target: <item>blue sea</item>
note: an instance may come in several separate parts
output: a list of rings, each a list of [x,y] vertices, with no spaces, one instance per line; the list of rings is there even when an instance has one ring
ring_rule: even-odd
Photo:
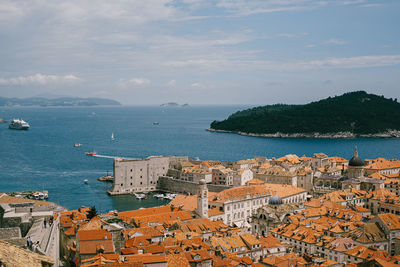
[[[0,192],[6,192],[28,190],[49,190],[49,199],[69,209],[95,205],[102,212],[115,209],[122,211],[165,204],[164,200],[158,200],[151,197],[146,200],[136,200],[132,195],[108,197],[106,190],[112,184],[96,181],[98,177],[105,175],[108,169],[112,174],[113,158],[85,156],[86,151],[96,150],[98,154],[108,156],[118,156],[130,158],[142,158],[154,155],[168,155],[197,157],[203,160],[237,160],[251,158],[255,156],[278,157],[288,154],[292,154],[312,156],[315,152],[323,152],[331,156],[341,156],[349,159],[352,155],[356,144],[361,158],[375,158],[380,156],[388,158],[398,158],[400,151],[400,139],[279,139],[241,136],[234,134],[209,132],[205,130],[213,120],[222,120],[235,111],[247,108],[246,106],[195,106],[187,108],[157,107],[135,107],[124,106],[120,107],[67,107],[63,108],[35,107],[24,108],[20,107],[0,108],[0,119],[22,118],[32,126],[28,131],[9,130],[8,123],[0,123]],[[73,147],[73,143],[81,143],[82,147]],[[115,141],[110,140],[112,132],[115,136]],[[84,179],[89,179],[88,185],[83,183]],[[159,125],[152,124],[159,121]]]

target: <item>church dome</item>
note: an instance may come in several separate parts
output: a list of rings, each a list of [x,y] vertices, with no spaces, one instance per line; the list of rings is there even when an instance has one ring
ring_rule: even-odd
[[[281,198],[282,197],[280,197],[277,195],[273,195],[269,200],[269,204],[272,205],[279,205],[283,204],[283,202]]]
[[[359,158],[357,149],[356,147],[354,154],[354,155],[350,160],[348,164],[350,166],[364,166],[364,165],[363,161]]]

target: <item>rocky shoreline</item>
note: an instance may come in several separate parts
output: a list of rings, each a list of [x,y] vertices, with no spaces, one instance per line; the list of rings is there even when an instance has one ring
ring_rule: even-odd
[[[349,132],[325,133],[290,133],[292,134],[284,133],[279,132],[271,134],[265,134],[249,133],[238,131],[217,130],[210,128],[206,131],[214,132],[229,133],[233,133],[245,136],[259,137],[272,138],[317,138],[336,139],[359,138],[400,138],[400,130],[391,130],[389,129],[382,133],[368,134],[356,134]]]

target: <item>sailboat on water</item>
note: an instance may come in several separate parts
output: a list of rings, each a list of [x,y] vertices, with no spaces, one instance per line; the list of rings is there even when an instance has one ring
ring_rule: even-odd
[[[115,140],[114,133],[112,133],[111,138],[112,141]]]

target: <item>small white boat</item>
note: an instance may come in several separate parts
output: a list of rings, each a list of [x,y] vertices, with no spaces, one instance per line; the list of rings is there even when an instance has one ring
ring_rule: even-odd
[[[176,196],[176,194],[172,194],[169,193],[165,194],[164,199],[166,199],[173,200]]]
[[[33,199],[39,200],[39,193],[37,192],[33,194]]]
[[[88,184],[88,180],[86,178],[84,181],[85,184]]]
[[[111,140],[115,140],[114,133],[112,133],[111,138]]]
[[[146,197],[146,195],[145,194],[137,193],[132,194],[137,198],[135,199],[139,199],[139,200],[147,198]]]
[[[45,195],[41,192],[38,192],[38,199],[40,200],[44,200],[45,199]]]
[[[159,122],[153,122],[153,125],[159,125]]]
[[[154,197],[156,198],[160,198],[158,199],[164,198],[164,195],[162,194],[155,194]]]
[[[75,147],[79,147],[83,145],[79,143],[75,143],[74,146]]]

